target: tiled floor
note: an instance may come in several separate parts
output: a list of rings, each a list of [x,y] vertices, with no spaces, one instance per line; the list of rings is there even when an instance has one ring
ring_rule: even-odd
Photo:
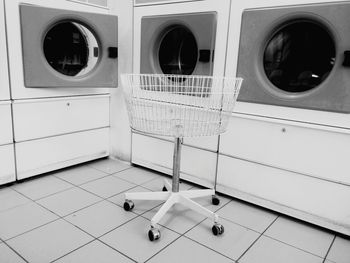
[[[156,191],[162,188],[163,176],[144,169],[129,166],[121,162],[105,159],[67,169],[6,187],[0,188],[0,263],[21,262],[81,262],[85,263],[140,262],[164,263],[173,262],[202,262],[283,263],[350,263],[350,240],[318,228],[248,204],[222,196],[220,206],[212,206],[210,198],[200,200],[201,204],[212,210],[217,210],[226,232],[220,237],[211,234],[212,222],[204,217],[177,205],[160,221],[162,238],[155,242],[149,242],[147,235],[151,217],[155,214],[161,202],[135,201],[135,209],[131,212],[126,212],[122,207],[124,201],[123,192],[128,191]],[[181,188],[188,189],[197,187],[188,183],[182,183]]]

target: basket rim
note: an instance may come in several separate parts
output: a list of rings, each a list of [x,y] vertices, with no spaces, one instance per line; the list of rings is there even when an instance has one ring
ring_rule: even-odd
[[[128,76],[139,77],[168,77],[184,78],[199,79],[223,79],[232,80],[243,81],[243,78],[241,77],[230,76],[212,75],[214,76],[208,75],[191,75],[171,74],[162,74],[156,73],[158,74],[144,73],[123,73],[119,74],[123,77],[123,76],[128,77]]]

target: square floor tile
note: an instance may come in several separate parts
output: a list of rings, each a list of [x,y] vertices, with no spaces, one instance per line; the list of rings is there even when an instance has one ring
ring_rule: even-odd
[[[186,263],[190,263],[199,262],[203,263],[207,262],[214,263],[232,263],[235,262],[219,254],[212,250],[208,249],[201,245],[184,237],[181,237],[172,244],[163,250],[148,261],[146,262],[153,263],[179,263],[177,262]]]
[[[98,203],[81,210],[66,217],[65,219],[87,232],[96,237],[100,236],[115,228],[137,216],[136,214],[129,212],[124,211],[124,209],[118,206],[107,201],[103,201]]]
[[[76,185],[80,185],[100,178],[103,177],[107,176],[107,174],[103,172],[90,167],[86,165],[84,166],[79,166],[68,169],[63,170],[58,172],[54,174],[55,176],[72,184]]]
[[[6,245],[7,244],[2,243],[0,245],[0,262],[7,263],[25,263],[25,261],[17,254],[10,248]]]
[[[267,227],[276,219],[277,215],[269,211],[262,208],[256,207],[247,203],[242,202],[233,200],[222,208],[218,210],[218,213],[221,217],[261,233],[266,230]]]
[[[50,196],[39,200],[38,203],[60,216],[65,216],[78,210],[84,208],[97,202],[103,199],[96,196],[78,188],[74,188]]]
[[[339,263],[349,263],[350,261],[350,238],[348,239],[346,239],[342,237],[337,236],[335,239],[333,244],[327,256],[327,259],[334,262]]]
[[[178,233],[182,234],[189,230],[200,222],[206,218],[206,217],[196,212],[191,210],[184,206],[180,204],[175,204],[163,217],[159,223],[160,224]],[[161,206],[159,206],[141,215],[150,220],[157,213]]]
[[[94,241],[80,248],[54,262],[57,263],[76,263],[80,262],[85,263],[131,263],[135,262],[109,247],[105,245],[99,241]]]
[[[112,174],[126,169],[130,168],[131,166],[123,162],[117,160],[109,159],[108,158],[106,159],[99,160],[92,162],[88,163],[87,165],[108,174]]]
[[[27,197],[33,200],[36,200],[67,189],[74,187],[73,185],[55,177],[55,176],[51,175],[47,175],[42,177],[36,178],[14,185],[13,188]]]
[[[108,176],[103,178],[81,185],[80,187],[88,191],[104,198],[108,198],[112,196],[125,191],[136,186],[136,185],[121,179],[117,178],[113,176]]]
[[[225,220],[221,219],[220,222],[224,227],[224,232],[222,235],[218,236],[213,235],[212,232],[213,221],[211,219],[207,219],[188,232],[186,236],[226,256],[234,260],[237,260],[253,243],[260,235],[259,233],[243,227],[232,222]]]
[[[321,257],[325,257],[335,235],[327,232],[323,231],[316,227],[291,219],[283,217],[279,217],[267,230],[264,235],[268,236],[283,242],[311,253]]]
[[[58,220],[51,223],[19,236],[8,241],[9,245],[25,258],[28,262],[43,263],[50,262],[70,252],[91,241],[93,238],[77,228],[63,220]]]
[[[32,201],[21,194],[15,191],[8,187],[6,188],[4,188],[0,189],[0,213],[8,209],[25,204],[29,202],[31,202]]]
[[[49,211],[35,203],[31,202],[18,207],[13,208],[0,213],[0,238],[4,240],[11,238],[30,230],[57,219],[58,217]]]
[[[137,214],[141,214],[156,207],[161,204],[165,202],[161,201],[143,200],[133,200],[135,206],[134,207],[132,211],[132,212]],[[123,205],[125,201],[125,192],[124,192],[107,199],[110,201],[121,207],[123,207]],[[152,192],[148,189],[139,186],[133,188],[126,191],[130,193],[135,192]]]
[[[132,168],[113,174],[113,175],[117,177],[135,184],[140,185],[142,184],[161,177],[162,176],[158,174],[145,169],[137,168]]]
[[[150,221],[141,217],[138,217],[102,237],[100,239],[117,250],[126,255],[128,255],[134,260],[138,262],[143,262],[158,252],[170,243],[176,239],[179,235],[169,230],[164,228],[160,228],[161,234],[161,238],[153,242],[149,241],[148,236],[148,232],[150,228]]]
[[[160,191],[163,189],[164,185],[164,179],[168,181],[171,185],[172,181],[172,179],[168,177],[164,176],[163,178],[161,177],[157,179],[155,179],[141,185],[141,186],[146,188],[152,191]],[[188,190],[192,188],[193,186],[194,185],[181,181],[180,182],[180,190]]]
[[[267,237],[263,236],[258,239],[258,240],[246,253],[239,261],[241,263],[256,263],[260,262],[277,263],[322,263],[323,259],[288,245]]]

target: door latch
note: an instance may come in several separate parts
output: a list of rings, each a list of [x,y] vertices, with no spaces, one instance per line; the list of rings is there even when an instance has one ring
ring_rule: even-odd
[[[347,51],[344,51],[344,59],[342,65],[345,67],[350,67],[350,52],[349,50],[345,50]]]
[[[203,49],[204,50],[199,50],[199,61],[202,62],[206,62],[204,63],[210,62],[211,50]]]
[[[111,58],[118,58],[118,47],[108,47],[108,57]]]

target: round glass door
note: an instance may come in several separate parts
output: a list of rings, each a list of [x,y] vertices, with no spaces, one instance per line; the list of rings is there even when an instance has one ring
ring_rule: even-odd
[[[193,73],[197,64],[198,56],[198,48],[196,40],[193,34],[187,27],[180,25],[169,28],[171,29],[167,30],[160,42],[158,54],[160,68],[164,74],[170,74],[189,75]]]
[[[99,46],[96,38],[92,32],[85,26],[77,22],[65,21],[55,25],[45,34],[43,45],[43,49],[45,57],[50,66],[58,72],[64,75],[73,77],[83,76],[92,70],[98,62],[99,54]]]
[[[323,26],[311,21],[295,21],[283,27],[276,32],[268,42],[264,52],[263,61],[264,70],[267,77],[275,87],[283,91],[293,93],[302,93],[313,89],[321,84],[329,75],[335,63],[336,52],[334,40]]]

